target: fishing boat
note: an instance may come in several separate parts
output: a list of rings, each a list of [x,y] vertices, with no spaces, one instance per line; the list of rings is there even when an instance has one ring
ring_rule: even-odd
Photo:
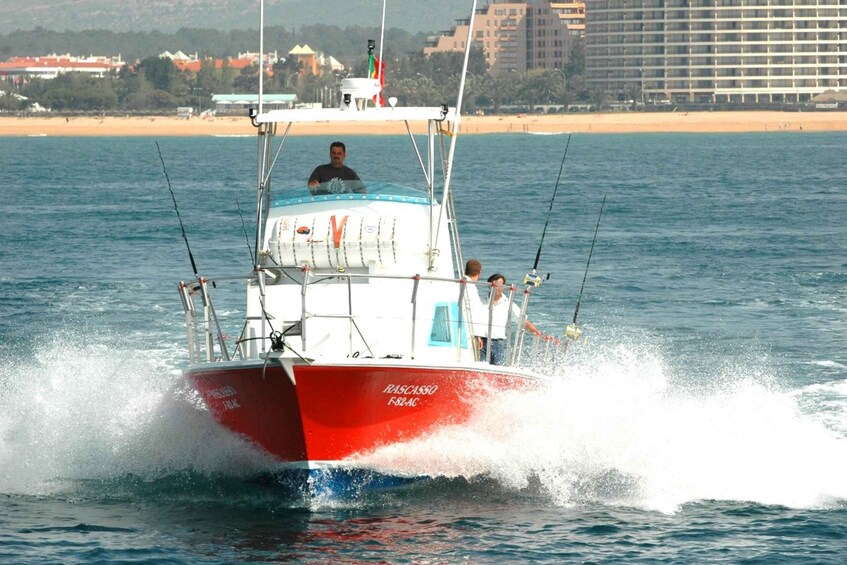
[[[258,109],[249,114],[258,136],[254,269],[240,280],[246,287],[246,306],[239,336],[232,344],[225,338],[213,299],[214,287],[226,281],[204,276],[178,284],[186,319],[190,364],[184,372],[217,422],[255,444],[280,463],[280,468],[311,475],[331,469],[348,471],[361,466],[362,456],[381,447],[416,439],[443,426],[463,425],[486,396],[535,387],[543,378],[523,367],[527,348],[539,347],[523,329],[531,294],[541,279],[530,273],[523,286],[510,286],[507,299],[520,307],[520,315],[511,317],[506,365],[494,365],[480,355],[473,331],[474,316],[486,315],[473,303],[485,289],[471,293],[473,282],[463,276],[463,260],[451,190],[452,163],[460,131],[462,79],[456,106],[402,107],[384,93],[378,70],[376,76],[342,79],[339,107],[263,111],[260,94]],[[309,167],[301,163],[287,164],[283,148],[290,132],[300,125],[340,121],[354,128],[359,124],[403,124],[410,137],[409,157],[420,171],[420,182],[414,186],[387,181],[333,181],[316,186],[275,187],[274,170],[287,166]],[[371,42],[368,55],[378,61]]]

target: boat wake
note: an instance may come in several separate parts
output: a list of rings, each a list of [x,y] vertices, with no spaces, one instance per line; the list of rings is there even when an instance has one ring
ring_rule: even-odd
[[[404,444],[386,447],[364,457],[362,462],[381,470],[444,477],[486,477],[514,491],[538,491],[556,505],[595,503],[642,507],[670,513],[686,503],[704,500],[735,500],[803,508],[844,504],[847,499],[847,487],[843,480],[847,466],[847,388],[836,398],[829,386],[826,406],[801,406],[807,391],[783,391],[767,375],[737,367],[714,375],[709,388],[672,373],[665,359],[635,346],[612,346],[583,352],[538,391],[501,395],[478,409],[470,425],[439,430],[425,438]]]
[[[512,494],[538,496],[554,505],[602,504],[634,506],[670,512],[689,502],[701,500],[736,500],[803,508],[843,504],[847,497],[847,389],[841,384],[811,386],[800,390],[782,390],[772,377],[753,368],[716,369],[704,386],[698,370],[695,383],[656,352],[634,345],[595,345],[578,347],[541,389],[525,392],[511,392],[480,402],[469,424],[443,428],[417,440],[385,447],[357,459],[354,465],[375,471],[377,477],[430,477],[429,485],[484,484]],[[274,461],[213,421],[194,391],[184,384],[177,368],[161,361],[165,357],[179,358],[178,352],[120,350],[101,344],[70,344],[56,341],[23,360],[1,360],[0,375],[0,492],[7,494],[81,496],[113,484],[112,493],[128,489],[141,494],[165,482],[171,488],[221,489],[221,483],[248,485],[258,477],[275,489],[284,485]],[[316,492],[328,503],[338,493],[358,495],[361,489],[333,490],[334,476]]]

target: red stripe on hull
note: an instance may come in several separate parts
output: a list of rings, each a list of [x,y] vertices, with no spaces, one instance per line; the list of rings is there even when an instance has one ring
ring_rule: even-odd
[[[294,367],[296,387],[280,366],[257,367],[203,368],[191,369],[187,373],[217,421],[229,429],[247,436],[279,460],[287,462],[312,461],[336,461],[394,442],[411,440],[437,427],[466,421],[474,405],[491,392],[524,388],[535,382],[531,377],[466,369],[429,368],[425,367],[298,365]]]

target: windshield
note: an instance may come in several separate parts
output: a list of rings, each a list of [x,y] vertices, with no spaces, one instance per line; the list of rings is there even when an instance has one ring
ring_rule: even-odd
[[[314,187],[303,186],[289,187],[275,190],[271,206],[275,207],[299,204],[310,202],[319,202],[342,199],[349,200],[390,201],[418,204],[429,204],[430,200],[427,191],[391,183],[377,181],[365,182],[357,180],[351,181],[343,181],[338,178]]]

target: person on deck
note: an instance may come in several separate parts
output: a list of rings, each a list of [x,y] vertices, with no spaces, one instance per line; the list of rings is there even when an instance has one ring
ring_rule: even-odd
[[[490,363],[494,365],[506,365],[506,337],[507,323],[509,316],[509,301],[503,294],[503,287],[505,283],[505,277],[499,273],[495,273],[488,278],[493,294],[491,310],[491,336],[482,338],[483,345],[480,351],[480,358],[483,360],[487,359],[489,342],[491,349]],[[530,320],[526,319],[524,325],[526,330],[537,336],[543,335]],[[511,302],[511,316],[516,319],[520,314],[520,309],[516,303]],[[488,332],[488,315],[484,319],[485,328],[484,337]]]
[[[465,291],[468,298],[472,325],[473,335],[477,343],[477,351],[481,350],[482,346],[482,340],[486,333],[486,329],[487,311],[484,304],[480,298],[476,284],[468,284]],[[482,270],[482,265],[480,261],[476,259],[470,259],[466,262],[464,274],[464,279],[473,283],[479,280]]]
[[[322,194],[348,192],[364,193],[366,190],[359,177],[353,169],[343,164],[346,158],[346,145],[340,141],[333,141],[330,146],[330,162],[316,167],[311,174],[308,181],[308,185],[313,194]]]

